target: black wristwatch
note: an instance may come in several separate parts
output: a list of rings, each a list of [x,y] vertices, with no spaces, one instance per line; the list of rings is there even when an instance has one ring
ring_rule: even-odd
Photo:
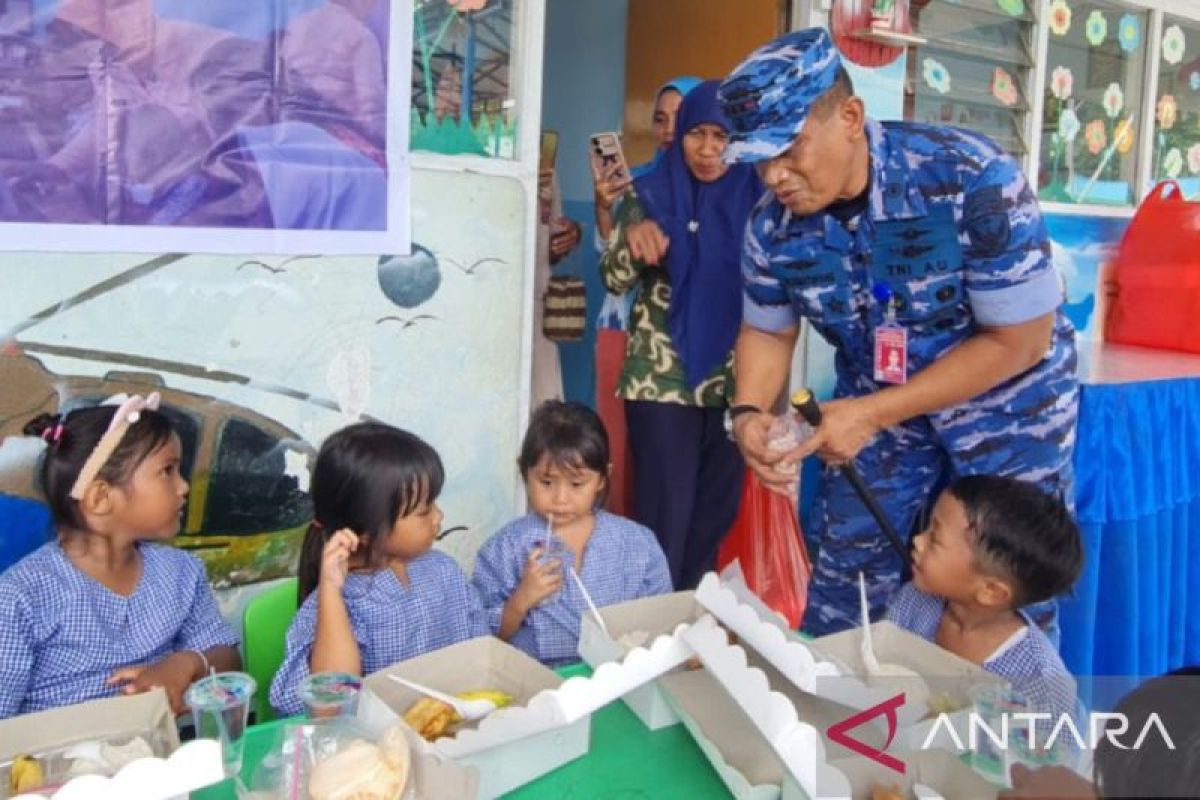
[[[749,413],[762,413],[762,409],[752,404],[737,404],[728,408],[725,417],[725,428],[728,435],[733,438],[733,424],[737,417]]]

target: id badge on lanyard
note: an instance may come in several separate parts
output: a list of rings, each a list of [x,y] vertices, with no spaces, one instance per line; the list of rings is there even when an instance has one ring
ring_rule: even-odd
[[[874,291],[875,297],[887,307],[885,322],[874,329],[873,368],[875,382],[898,385],[905,384],[907,380],[908,355],[907,346],[907,330],[896,322],[896,300],[890,287],[885,284],[876,284]]]

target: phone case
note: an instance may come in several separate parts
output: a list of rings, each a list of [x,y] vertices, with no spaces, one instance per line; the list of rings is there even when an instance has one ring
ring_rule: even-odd
[[[630,180],[630,172],[624,156],[619,137],[616,133],[600,133],[590,136],[591,145],[589,154],[595,170],[599,175],[606,179],[618,179],[624,181]]]

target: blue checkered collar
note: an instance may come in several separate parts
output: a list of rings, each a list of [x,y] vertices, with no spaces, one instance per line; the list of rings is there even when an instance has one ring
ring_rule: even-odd
[[[912,178],[906,154],[901,145],[877,120],[866,118],[865,127],[870,151],[871,175],[870,210],[873,221],[883,221],[920,218],[927,214],[925,200]]]

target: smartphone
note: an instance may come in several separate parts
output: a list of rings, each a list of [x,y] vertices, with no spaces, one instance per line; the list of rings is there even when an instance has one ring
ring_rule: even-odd
[[[539,166],[542,170],[555,168],[559,143],[559,135],[557,131],[551,130],[541,130],[540,149],[540,161]]]
[[[604,132],[591,135],[589,154],[595,173],[607,180],[619,180],[623,182],[631,181],[631,174],[623,152],[618,134],[611,132]]]

